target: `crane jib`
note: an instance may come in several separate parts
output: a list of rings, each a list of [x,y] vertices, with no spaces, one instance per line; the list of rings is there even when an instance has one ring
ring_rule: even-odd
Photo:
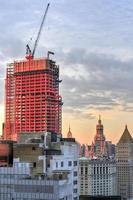
[[[32,52],[28,44],[26,46],[26,56],[27,60],[29,58],[34,58],[35,52],[39,41],[43,26],[46,18],[47,14],[50,4],[51,3],[48,3],[46,9],[44,13],[40,27],[38,32],[37,35],[34,45],[33,50]]]

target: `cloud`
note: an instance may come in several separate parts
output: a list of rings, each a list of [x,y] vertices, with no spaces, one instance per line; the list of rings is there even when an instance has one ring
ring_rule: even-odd
[[[93,109],[98,110],[110,110],[116,108],[119,110],[123,110],[128,112],[133,109],[133,104],[131,105],[133,101],[133,96],[132,92],[133,88],[133,80],[132,76],[133,72],[133,60],[123,61],[113,56],[104,54],[92,53],[85,49],[74,48],[67,52],[63,53],[63,59],[61,62],[62,66],[62,72],[63,86],[61,86],[61,89],[64,101],[64,110],[68,107],[76,111],[79,107],[82,114],[81,110],[86,111],[84,110],[89,110]]]
[[[132,57],[133,47],[132,49],[133,43],[132,37],[133,29],[131,25],[133,17],[133,3],[131,0],[127,0],[126,3],[122,0],[118,1],[113,0],[111,1],[102,0],[96,1],[90,0],[80,1],[74,0],[70,1],[64,0],[51,0],[51,6],[47,18],[44,31],[41,37],[37,54],[40,55],[45,49],[51,49],[57,52],[57,60],[59,60],[63,82],[61,86],[62,95],[64,100],[64,109],[67,113],[69,109],[75,113],[84,114],[87,109],[87,113],[91,113],[90,110],[108,110],[115,107],[128,112],[132,109],[132,103],[133,99],[132,90],[133,81],[132,77],[133,71],[133,59],[123,61],[123,58]],[[25,55],[25,45],[32,35],[36,35],[45,7],[48,1],[38,0],[23,0],[23,2],[16,0],[11,1],[7,0],[4,1],[0,0],[1,5],[0,10],[0,25],[2,28],[0,35],[0,82],[3,89],[0,92],[1,98],[3,103],[4,82],[6,63],[10,62]]]

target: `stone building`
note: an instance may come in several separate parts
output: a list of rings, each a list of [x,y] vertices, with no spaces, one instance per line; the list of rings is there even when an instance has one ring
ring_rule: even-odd
[[[115,195],[117,194],[116,185],[116,164],[114,160],[108,159],[89,159],[84,157],[79,159],[79,177],[80,191],[80,195],[95,195],[93,196],[101,195],[106,196]]]
[[[126,126],[124,131],[118,143],[117,142],[116,151],[117,171],[118,193],[120,195],[121,195],[123,200],[129,200],[133,199],[133,139],[131,135],[128,130],[127,126]]]

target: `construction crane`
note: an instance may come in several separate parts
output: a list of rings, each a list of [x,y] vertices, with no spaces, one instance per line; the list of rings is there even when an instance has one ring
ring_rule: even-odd
[[[50,4],[51,3],[48,3],[44,14],[43,17],[39,30],[34,44],[33,50],[32,52],[28,44],[26,46],[26,58],[29,59],[33,59],[35,54],[36,49],[39,41],[43,26],[46,18],[47,14]]]

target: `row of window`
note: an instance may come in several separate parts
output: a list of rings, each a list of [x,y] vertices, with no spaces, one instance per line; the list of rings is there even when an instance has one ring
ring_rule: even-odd
[[[68,161],[68,165],[69,167],[73,165],[73,166],[77,166],[78,164],[78,162],[77,161],[73,161],[73,164],[72,161]],[[60,166],[63,167],[64,167],[64,163],[65,162],[61,161]],[[58,168],[58,162],[56,162],[56,168]]]
[[[106,174],[110,173],[110,169],[107,167],[95,167],[93,168],[93,172],[94,176],[96,174]],[[85,168],[81,166],[80,168],[81,174],[88,174],[88,167],[85,167]]]

